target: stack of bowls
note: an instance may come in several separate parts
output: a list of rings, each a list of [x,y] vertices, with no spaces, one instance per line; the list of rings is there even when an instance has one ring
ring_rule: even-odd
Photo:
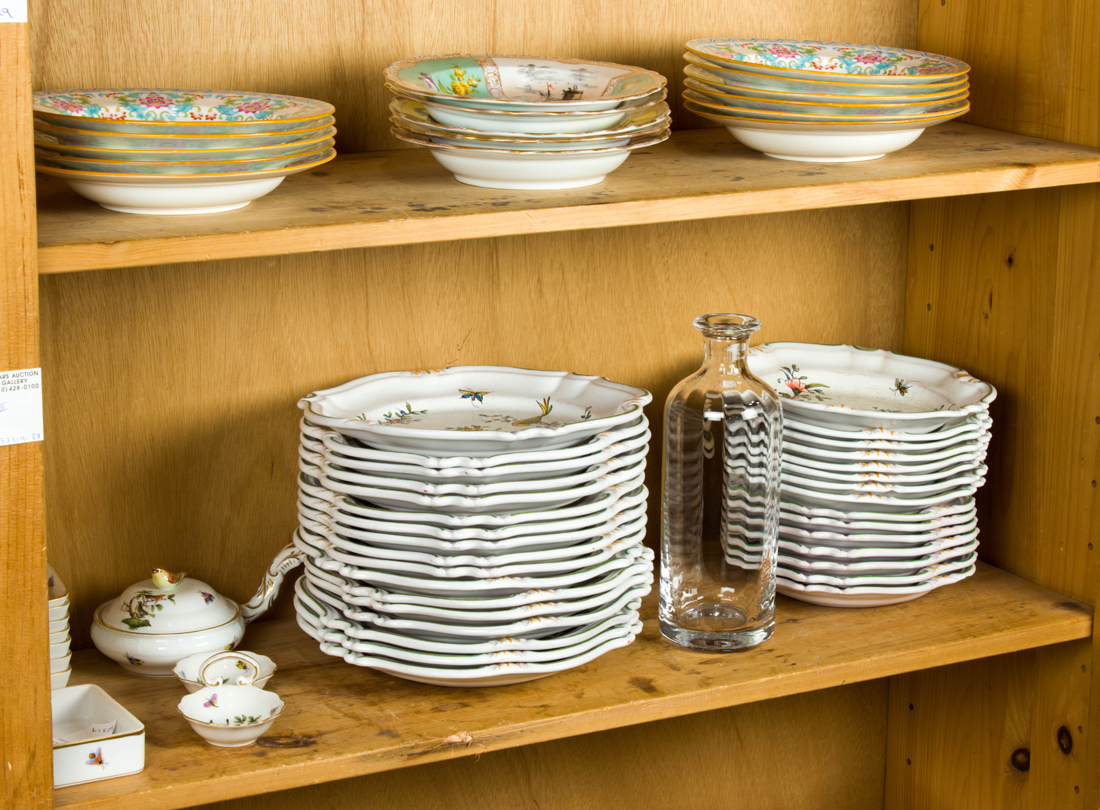
[[[784,416],[777,590],[805,602],[850,607],[885,605],[909,600],[972,575],[977,559],[977,522],[974,494],[984,482],[991,423],[988,408],[996,393],[993,387],[952,366],[879,350],[797,343],[773,343],[750,351],[750,367],[781,394]],[[734,542],[729,553],[734,559],[752,559],[758,552],[750,544]]]
[[[607,174],[622,164],[633,150],[657,144],[669,137],[670,120],[663,76],[642,68],[582,60],[485,54],[459,54],[443,56],[423,56],[396,62],[384,71],[386,86],[396,95],[390,106],[394,137],[426,147],[461,182],[482,187],[537,190],[581,187],[601,182]]]
[[[334,107],[326,102],[275,94],[163,89],[36,91],[33,104],[37,171],[64,180],[75,192],[111,210],[141,214],[197,214],[237,209],[273,190],[286,176],[318,166],[334,158]]]
[[[900,48],[805,41],[754,39],[698,39],[687,42],[684,101],[687,110],[724,125],[742,144],[776,158],[818,162],[842,162],[874,159],[909,145],[928,127],[956,118],[968,112],[968,64],[948,57]]]
[[[643,474],[650,435],[642,407],[652,399],[649,392],[596,377],[501,367],[457,367],[435,372],[377,374],[302,399],[297,545],[307,554],[304,576],[297,583],[295,605],[299,624],[331,655],[407,679],[441,685],[482,686],[522,682],[581,665],[612,649],[629,644],[641,629],[637,608],[653,581],[653,552],[644,546],[646,497]]]
[[[71,675],[71,659],[69,623],[69,610],[70,598],[67,586],[51,564],[47,563],[48,607],[51,689],[60,689],[66,686]]]

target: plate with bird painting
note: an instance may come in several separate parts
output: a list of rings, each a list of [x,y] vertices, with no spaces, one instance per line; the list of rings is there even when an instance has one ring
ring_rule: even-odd
[[[385,372],[366,377],[329,389],[312,393],[298,402],[309,421],[378,448],[476,456],[515,451],[561,448],[582,442],[598,433],[636,420],[653,397],[648,391],[602,378],[558,371],[534,370],[495,366],[463,366],[437,370]]]
[[[391,64],[384,72],[386,82],[393,90],[439,99],[447,103],[473,108],[514,110],[531,109],[563,111],[611,109],[628,100],[656,93],[664,88],[667,80],[658,73],[638,67],[584,60],[474,53],[416,57]]]
[[[806,421],[866,429],[901,428],[917,432],[929,432],[985,414],[997,393],[992,386],[957,368],[930,360],[847,345],[828,345],[804,343],[771,343],[749,350],[749,365],[753,373],[768,382],[781,397],[784,409]]]

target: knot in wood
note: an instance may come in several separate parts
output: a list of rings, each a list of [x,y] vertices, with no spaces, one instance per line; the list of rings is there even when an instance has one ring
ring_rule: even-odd
[[[1010,757],[1010,764],[1016,771],[1023,772],[1028,772],[1030,767],[1030,751],[1026,748],[1019,748],[1012,753]]]

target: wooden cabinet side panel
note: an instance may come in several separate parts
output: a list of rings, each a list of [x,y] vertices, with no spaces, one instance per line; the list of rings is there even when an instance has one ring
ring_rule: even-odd
[[[43,504],[42,443],[34,442],[0,447],[0,632],[0,682],[6,684],[0,706],[0,806],[14,810],[50,807],[52,794],[52,749],[50,741],[50,688],[47,657],[47,598]],[[30,75],[26,23],[0,24],[0,216],[4,222],[0,248],[0,332],[5,338],[0,354],[0,371],[38,367],[38,284],[33,162],[31,144]],[[46,386],[56,381],[46,373]],[[0,396],[0,413],[6,408]]]
[[[304,807],[380,810],[402,806],[422,810],[529,810],[594,810],[598,808],[753,810],[764,807],[810,810],[878,810],[882,807],[887,695],[887,681],[880,680],[496,752],[250,798],[204,805],[200,810],[291,810]]]
[[[1091,642],[1084,640],[899,676],[891,679],[885,810],[948,808],[952,810],[1066,810],[1093,806],[1086,802],[1087,781],[1091,778],[1087,749],[1088,704],[1080,698],[1089,691]]]

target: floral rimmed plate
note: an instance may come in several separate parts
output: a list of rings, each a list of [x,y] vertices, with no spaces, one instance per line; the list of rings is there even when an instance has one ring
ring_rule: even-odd
[[[870,77],[856,83],[845,77],[837,78],[830,74],[811,75],[806,73],[794,79],[794,74],[763,74],[743,69],[735,63],[721,63],[687,52],[682,56],[692,66],[717,81],[730,86],[745,87],[763,91],[794,92],[820,94],[833,94],[858,97],[896,96],[903,95],[916,97],[928,94],[939,94],[958,89],[969,83],[966,75],[924,84],[899,84],[895,82],[879,82]]]
[[[448,126],[438,123],[428,112],[427,106],[421,101],[398,97],[391,101],[389,108],[395,119],[408,128],[441,135],[477,137],[484,139],[502,138],[511,141],[546,142],[588,140],[597,140],[630,134],[640,130],[646,130],[668,119],[669,113],[668,105],[663,101],[629,109],[614,126],[596,131],[577,133],[518,134],[507,130],[508,118],[499,118],[503,131],[498,131],[458,126]]]
[[[724,39],[710,38],[690,40],[685,46],[688,51],[723,65],[733,64],[749,72],[790,75],[795,77],[827,75],[841,81],[862,82],[869,76],[877,83],[922,84],[964,75],[969,71],[969,65],[957,59],[921,51],[890,47],[834,42],[758,39]]]
[[[210,160],[168,161],[137,161],[63,156],[40,149],[35,150],[36,163],[42,166],[88,172],[132,175],[179,176],[203,176],[274,170],[315,162],[330,152],[335,140],[326,139],[313,150],[282,155],[238,160],[222,160],[212,155]]]
[[[969,100],[965,98],[929,106],[921,112],[914,112],[910,107],[893,113],[879,111],[883,107],[866,107],[855,110],[830,109],[821,107],[813,110],[792,106],[782,102],[761,102],[749,98],[739,103],[734,97],[697,91],[688,86],[683,92],[683,98],[700,107],[721,115],[730,115],[784,123],[885,123],[896,122],[915,123],[947,117],[959,117],[969,110]]]
[[[271,157],[294,157],[334,146],[333,137],[320,137],[287,144],[238,149],[233,148],[150,150],[132,150],[94,147],[70,146],[35,140],[36,154],[57,158],[111,160],[144,163],[149,162],[228,161],[253,160]]]
[[[328,116],[284,131],[257,134],[241,133],[136,134],[132,135],[50,126],[39,121],[35,123],[35,144],[87,149],[148,151],[155,150],[193,150],[271,148],[333,136],[336,131],[333,117]]]
[[[172,125],[185,128],[215,124],[244,132],[277,129],[288,124],[319,118],[333,113],[334,107],[328,102],[277,94],[187,89],[129,89],[85,89],[58,91],[38,91],[33,94],[32,108],[37,115],[56,121],[108,121],[113,130],[139,132],[141,124]]]
[[[396,62],[384,70],[386,83],[400,91],[409,91],[458,104],[511,109],[532,107],[558,110],[609,109],[626,100],[650,94],[665,86],[667,80],[659,74],[643,68],[585,60],[491,54],[447,54],[416,57]]]
[[[956,84],[921,86],[918,93],[907,87],[889,86],[875,89],[882,91],[872,94],[845,92],[851,86],[845,85],[841,91],[836,90],[835,83],[811,83],[817,86],[788,88],[782,82],[779,88],[753,86],[754,82],[746,82],[744,77],[757,78],[753,75],[737,71],[726,71],[711,65],[687,64],[684,69],[686,85],[695,89],[730,93],[756,99],[783,102],[817,103],[835,105],[928,105],[967,97],[971,85],[964,79]]]
[[[965,92],[945,100],[893,102],[867,101],[848,98],[844,101],[759,98],[725,86],[718,87],[687,77],[684,86],[695,93],[691,96],[701,103],[717,104],[732,109],[790,114],[808,114],[859,119],[871,119],[876,117],[895,116],[900,118],[950,114],[968,104]]]
[[[370,376],[306,396],[298,403],[312,423],[323,425],[377,447],[442,454],[491,455],[510,450],[551,449],[579,443],[600,432],[634,421],[653,397],[648,391],[602,378],[563,372],[488,366],[467,366],[417,372],[387,372]]]
[[[997,392],[993,387],[962,370],[936,361],[902,355],[887,351],[850,346],[801,343],[770,343],[750,350],[749,364],[755,374],[767,380],[776,388],[786,409],[802,414],[805,421],[839,423],[853,428],[904,427],[913,423],[944,423],[986,413]]]

